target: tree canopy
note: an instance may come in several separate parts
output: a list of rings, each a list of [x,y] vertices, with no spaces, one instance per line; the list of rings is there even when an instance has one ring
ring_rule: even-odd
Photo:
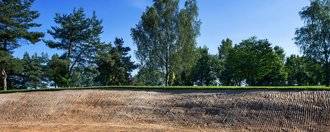
[[[150,7],[148,7],[141,17],[141,21],[135,26],[137,27],[131,29],[131,35],[137,47],[136,55],[141,64],[144,68],[151,68],[155,70],[153,73],[157,74],[158,70],[164,77],[164,85],[174,84],[174,76],[179,75],[184,71],[188,71],[196,60],[196,38],[199,34],[200,21],[198,19],[198,9],[195,0],[187,0],[183,9],[179,10],[179,0],[154,0],[154,4]],[[183,60],[187,63],[178,63]],[[184,54],[187,57],[183,57]]]
[[[122,38],[116,38],[113,45],[110,43],[107,48],[105,52],[99,52],[98,58],[96,62],[97,66],[97,70],[101,73],[100,74],[97,79],[101,85],[131,85],[133,81],[131,76],[131,72],[138,67],[138,66],[131,61],[131,56],[127,55],[130,50],[129,46],[128,48],[123,46],[124,42]]]
[[[0,62],[3,87],[5,91],[7,88],[7,75],[6,68],[8,60],[4,59],[9,57],[10,52],[22,44],[17,41],[20,39],[24,39],[34,44],[39,41],[45,34],[41,32],[30,31],[30,28],[42,26],[41,25],[33,22],[39,15],[38,11],[30,10],[30,8],[34,0],[4,0],[0,2],[0,49],[1,55],[8,56],[4,58]]]
[[[255,37],[251,37],[250,39],[244,40],[233,48],[234,49],[230,51],[228,56],[228,60],[226,64],[229,70],[232,71],[235,78],[240,81],[246,80],[247,84],[252,85],[257,85],[259,82],[261,80],[267,75],[272,72],[272,70],[276,68],[276,62],[279,61],[279,60],[276,54],[273,50],[270,43],[266,40],[259,40]]]
[[[299,13],[305,25],[295,30],[295,43],[301,50],[303,55],[291,55],[287,57],[284,48],[271,44],[270,40],[251,37],[238,43],[234,43],[230,38],[223,39],[216,54],[211,54],[206,46],[197,48],[197,38],[200,34],[201,21],[199,17],[199,10],[196,0],[153,0],[153,4],[142,13],[140,20],[130,31],[136,49],[135,53],[138,63],[134,62],[131,55],[131,47],[126,46],[122,38],[116,37],[113,42],[105,42],[100,39],[103,32],[102,20],[97,17],[95,12],[87,16],[83,8],[73,9],[72,13],[64,14],[56,13],[54,19],[55,24],[46,32],[53,38],[43,41],[48,47],[64,51],[60,54],[55,54],[50,57],[46,53],[34,54],[25,53],[23,58],[16,58],[12,55],[16,48],[26,43],[36,44],[45,36],[43,32],[34,31],[33,28],[42,26],[34,22],[39,16],[39,12],[30,9],[35,0],[0,0],[0,57],[1,79],[0,83],[5,91],[8,88],[22,88],[35,89],[47,87],[70,87],[122,85],[230,85],[238,86],[243,85],[257,86],[272,85],[330,85],[330,9],[328,0],[311,0],[310,5],[302,9]]]
[[[76,65],[86,66],[86,62],[92,57],[96,55],[96,51],[97,51],[101,44],[100,39],[100,35],[102,32],[102,27],[101,25],[102,21],[97,19],[95,11],[90,19],[86,17],[83,9],[79,8],[78,10],[74,9],[72,13],[63,15],[57,14],[54,19],[59,26],[52,26],[52,29],[47,31],[54,39],[59,41],[48,40],[44,42],[51,48],[56,48],[65,51],[65,59],[67,60],[67,64],[66,69],[67,73],[66,77],[67,85],[70,86],[71,78]]]
[[[314,60],[322,64],[324,71],[325,83],[328,87],[330,84],[330,65],[329,61],[330,57],[330,20],[330,9],[328,5],[326,0],[312,0],[309,6],[306,7],[301,11],[299,13],[301,17],[304,21],[304,26],[296,30],[295,34],[296,34],[295,40],[296,40],[295,44],[300,47],[301,50],[306,57]]]

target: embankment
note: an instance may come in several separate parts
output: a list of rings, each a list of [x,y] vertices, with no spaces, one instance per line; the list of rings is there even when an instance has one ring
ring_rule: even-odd
[[[330,130],[330,91],[282,91],[260,90],[64,90],[60,91],[46,91],[19,93],[0,94],[0,128],[4,131],[10,130],[15,131],[58,131],[107,131],[111,130],[126,131],[155,131],[159,130],[174,131],[196,131],[200,130],[213,131],[322,131],[326,131]]]

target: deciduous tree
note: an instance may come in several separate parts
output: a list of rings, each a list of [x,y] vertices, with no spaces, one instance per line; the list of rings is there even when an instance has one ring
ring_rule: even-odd
[[[150,7],[142,14],[140,22],[135,26],[137,27],[131,29],[131,35],[137,47],[136,57],[140,60],[142,68],[153,69],[155,74],[162,73],[164,80],[164,85],[172,84],[176,73],[179,77],[182,72],[188,72],[191,67],[196,61],[195,53],[196,49],[196,38],[199,34],[200,20],[197,18],[198,14],[198,9],[195,0],[187,0],[184,9],[179,10],[179,0],[154,0],[154,4]],[[183,60],[188,63],[179,63]],[[148,72],[148,74],[152,74],[152,72]]]
[[[272,72],[272,70],[277,67],[276,66],[275,64],[277,60],[277,56],[274,52],[272,47],[268,40],[259,40],[255,37],[253,37],[246,40],[244,40],[239,44],[234,47],[234,49],[229,52],[228,58],[227,67],[232,71],[235,78],[241,81],[244,80],[250,85],[257,85],[259,80],[263,79],[265,76]]]
[[[200,57],[197,62],[193,67],[192,70],[191,77],[190,77],[195,84],[200,85],[211,85],[215,79],[217,77],[213,74],[212,73],[212,66],[213,60],[212,62],[212,57],[208,52],[208,48],[204,47],[205,48],[200,48],[199,51]]]
[[[318,84],[322,83],[323,79],[322,75],[323,71],[320,64],[319,64],[314,61],[307,59],[307,58],[296,55],[291,55],[286,59],[285,66],[288,73],[288,85],[320,85]]]
[[[233,49],[233,45],[232,40],[231,41],[228,37],[227,39],[221,41],[221,45],[218,48],[218,58],[220,62],[219,66],[220,64],[222,68],[221,72],[220,70],[217,75],[222,85],[228,85],[226,86],[233,85],[233,72],[231,71],[230,70],[226,64],[228,60],[228,56],[230,51]]]
[[[317,62],[321,63],[324,71],[325,81],[324,83],[328,86],[330,85],[330,29],[330,9],[327,3],[327,0],[311,0],[310,5],[302,9],[299,13],[301,17],[304,21],[304,26],[296,30],[295,35],[296,35],[295,40],[296,40],[295,44],[299,46],[305,57],[312,59]]]

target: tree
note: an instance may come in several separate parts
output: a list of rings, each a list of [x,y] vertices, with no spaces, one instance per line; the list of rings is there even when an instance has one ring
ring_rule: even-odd
[[[65,55],[66,55],[65,59],[67,60],[66,72],[67,72],[66,78],[68,82],[68,86],[70,86],[70,81],[74,69],[77,64],[82,65],[89,65],[85,63],[91,59],[91,57],[96,56],[96,52],[101,44],[100,39],[100,35],[102,32],[101,20],[98,20],[94,12],[92,18],[86,18],[84,11],[81,7],[77,10],[73,9],[73,13],[66,15],[61,15],[57,13],[55,17],[55,21],[60,27],[53,26],[51,30],[48,30],[48,33],[53,36],[54,39],[59,41],[48,40],[44,42],[51,48],[56,48],[65,51]]]
[[[142,66],[144,67],[140,67],[140,69],[134,79],[134,83],[135,85],[148,86],[161,85],[164,81],[162,77],[162,75],[159,70],[150,66]]]
[[[288,79],[288,85],[304,85],[307,78],[306,67],[306,65],[304,63],[304,58],[296,55],[291,55],[291,56],[287,58],[286,63],[286,68],[289,74]]]
[[[178,30],[177,41],[174,55],[172,63],[172,71],[174,75],[175,73],[175,81],[177,82],[172,82],[172,84],[174,83],[177,85],[191,85],[191,82],[189,76],[191,72],[192,66],[197,63],[198,57],[198,50],[196,47],[197,43],[196,40],[200,33],[200,28],[201,22],[198,17],[198,9],[197,5],[196,0],[187,0],[184,5],[184,8],[180,10],[179,14],[178,15],[178,21],[177,28]],[[181,62],[186,62],[184,63],[179,63]]]
[[[295,40],[296,40],[295,44],[300,47],[301,50],[306,57],[318,62],[322,65],[324,71],[325,81],[326,86],[330,86],[330,65],[329,61],[330,53],[330,16],[330,10],[326,0],[312,0],[309,6],[302,9],[299,13],[301,17],[304,21],[304,26],[296,30],[295,35],[296,35]]]
[[[218,48],[218,52],[219,52],[218,57],[222,62],[223,60],[223,62],[227,60],[229,52],[233,49],[233,45],[232,40],[231,41],[228,37],[227,39],[221,41],[221,44]]]
[[[127,84],[125,85],[131,84],[131,72],[137,68],[137,66],[132,60],[131,62],[131,57],[132,56],[128,55],[130,50],[132,50],[128,47],[124,47],[123,45],[124,43],[123,39],[119,38],[116,38],[114,42],[114,47],[112,53],[113,54],[119,53],[119,62],[114,64],[118,66],[116,67],[123,67],[123,77],[121,79],[117,79],[120,80],[121,84]]]
[[[45,78],[46,79],[45,73],[46,69],[45,64],[47,64],[48,59],[48,55],[43,53],[40,57],[36,54],[35,54],[30,57],[31,56],[27,53],[26,52],[23,56],[22,62],[23,64],[23,72],[21,73],[23,78],[23,83],[25,87],[30,88],[38,88],[45,87],[47,86],[46,82]]]
[[[10,54],[9,54],[6,52],[0,52],[0,63],[4,61],[6,61],[6,71],[8,74],[7,83],[9,88],[23,88],[24,85],[22,81],[23,79],[21,75],[21,74],[23,70],[23,65],[21,60],[17,58],[15,58]],[[0,85],[3,85],[3,83],[4,82],[0,81]],[[4,54],[1,54],[2,53]]]
[[[233,49],[233,45],[232,40],[231,41],[228,37],[227,39],[221,41],[221,45],[218,48],[218,58],[220,62],[220,64],[219,64],[222,69],[223,70],[219,71],[217,75],[219,79],[223,86],[224,85],[228,85],[226,86],[233,85],[232,82],[233,77],[232,70],[231,72],[227,65],[226,64],[228,60],[228,56],[230,51]]]
[[[39,17],[39,13],[37,11],[29,10],[34,0],[2,0],[0,3],[0,50],[1,54],[10,54],[11,51],[21,45],[18,41],[21,39],[24,39],[33,44],[39,41],[45,35],[40,32],[29,31],[30,28],[37,27],[41,26],[41,25],[33,22],[33,20]],[[3,89],[7,91],[7,73],[6,68],[8,60],[2,59],[4,60],[0,63],[1,69],[1,73],[3,81]]]
[[[211,70],[210,75],[213,80],[211,81],[211,85],[221,85],[220,79],[219,76],[222,71],[224,71],[224,66],[220,59],[219,60],[218,55],[215,55],[209,54],[210,59],[209,62],[210,68]]]
[[[193,66],[191,76],[192,81],[198,85],[211,85],[212,83],[215,79],[215,75],[213,74],[212,73],[212,57],[208,52],[208,48],[204,47],[205,48],[200,48],[199,51],[201,57],[198,60],[196,64],[196,65]]]
[[[98,70],[97,70],[95,65],[94,64],[90,64],[86,66],[87,65],[80,65],[80,64],[76,66],[73,71],[71,81],[73,82],[69,85],[75,87],[80,87],[93,86],[95,84],[95,80],[96,78],[99,74]]]
[[[107,44],[109,45],[104,45],[104,47],[98,53],[98,55],[96,59],[97,70],[98,70],[100,74],[97,76],[96,80],[98,84],[108,86],[106,85],[110,85],[110,81],[109,81],[111,77],[110,78],[112,71],[113,73],[113,67],[115,62],[112,59],[112,55],[110,53],[111,48],[111,43]]]
[[[235,46],[234,49],[230,51],[228,56],[228,60],[226,64],[230,71],[233,71],[234,78],[241,81],[246,80],[247,83],[252,86],[258,84],[258,81],[262,79],[267,75],[272,72],[272,71],[276,66],[275,64],[277,60],[276,61],[277,56],[274,52],[272,48],[270,43],[266,40],[257,40],[257,37],[253,37],[246,40],[243,40],[240,44]]]
[[[314,61],[308,59],[304,57],[301,57],[297,55],[291,55],[291,56],[287,58],[285,65],[288,72],[288,85],[319,85],[320,81],[321,83],[323,79],[321,75],[322,75],[322,70],[321,65],[320,65]]]
[[[101,73],[100,74],[97,78],[97,79],[101,84],[102,85],[127,85],[132,83],[131,76],[131,72],[138,67],[134,64],[135,63],[131,61],[131,56],[127,55],[130,50],[129,46],[128,48],[123,46],[124,42],[122,38],[116,38],[114,42],[114,46],[111,45],[111,43],[107,46],[106,51],[102,52],[100,52],[98,56],[98,60],[96,62],[97,66],[97,70]]]
[[[320,63],[315,61],[316,60],[307,59],[309,58],[304,57],[305,59],[305,64],[307,68],[306,69],[308,80],[307,78],[307,83],[304,85],[321,85],[324,80],[324,72],[322,67]]]
[[[275,52],[276,57],[272,60],[273,62],[274,67],[272,68],[270,73],[264,76],[262,79],[258,80],[258,84],[256,85],[276,85],[274,86],[282,85],[282,86],[286,84],[287,74],[285,67],[285,56],[283,48],[279,47],[280,46],[275,46],[273,49],[274,54]]]
[[[67,61],[65,59],[65,55],[61,57],[56,54],[55,54],[50,58],[52,59],[48,62],[47,66],[49,69],[46,73],[47,77],[52,81],[51,85],[55,87],[55,88],[64,86],[68,86],[68,81],[66,77],[67,73],[66,71]]]
[[[160,71],[163,75],[164,79],[164,85],[174,84],[171,80],[174,80],[175,72],[179,73],[191,68],[190,64],[194,63],[196,59],[195,54],[196,37],[198,36],[199,32],[200,22],[197,18],[198,14],[198,10],[195,0],[187,0],[185,4],[185,8],[179,11],[179,0],[154,0],[153,6],[147,8],[146,12],[142,13],[141,20],[136,26],[137,27],[131,29],[131,35],[134,41],[137,46],[137,50],[136,55],[141,62],[140,66],[148,69],[154,69],[151,71],[155,71],[155,74],[160,73],[156,71]],[[178,62],[185,60],[188,64],[181,64]],[[149,75],[153,73],[148,72]],[[182,55],[188,55],[185,57]]]

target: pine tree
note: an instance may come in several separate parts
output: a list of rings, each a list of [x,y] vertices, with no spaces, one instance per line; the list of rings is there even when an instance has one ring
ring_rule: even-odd
[[[9,53],[10,55],[12,50],[20,46],[19,39],[25,39],[34,44],[39,41],[44,35],[44,33],[38,32],[29,31],[29,29],[33,27],[38,27],[42,25],[33,22],[33,20],[39,17],[39,13],[37,11],[29,10],[34,0],[2,0],[0,3],[0,50],[1,54],[7,54],[8,57]],[[6,67],[9,60],[3,59],[0,63],[1,69],[1,73],[3,81],[3,89],[7,91],[7,74]]]
[[[95,56],[98,49],[101,43],[100,40],[100,35],[102,32],[103,27],[101,25],[102,21],[97,19],[95,11],[90,19],[86,17],[83,9],[79,7],[78,11],[74,9],[73,13],[65,15],[56,14],[55,21],[60,26],[53,26],[51,30],[48,30],[48,33],[52,35],[54,39],[58,41],[49,40],[44,42],[51,48],[56,48],[65,51],[65,59],[67,60],[66,73],[67,71],[66,79],[68,83],[67,86],[70,86],[71,78],[74,70],[77,65],[82,65],[87,66],[89,61],[90,61],[91,57]]]
[[[131,72],[138,67],[138,66],[131,61],[131,56],[127,55],[130,50],[129,46],[128,48],[123,46],[124,42],[122,38],[116,38],[114,42],[114,46],[111,45],[111,43],[106,47],[108,47],[106,51],[104,52],[99,53],[98,59],[97,62],[97,70],[98,70],[100,74],[97,79],[101,84],[102,85],[127,85],[132,83],[131,76]]]

